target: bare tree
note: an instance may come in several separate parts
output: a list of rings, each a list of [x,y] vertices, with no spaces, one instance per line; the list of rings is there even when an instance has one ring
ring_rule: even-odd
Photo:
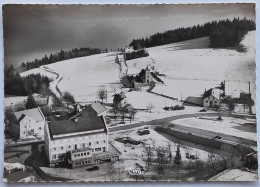
[[[209,167],[210,167],[213,169],[214,175],[216,172],[215,159],[215,155],[211,153],[208,153],[208,160],[207,160]]]
[[[130,107],[129,110],[129,116],[130,122],[131,124],[131,120],[134,120],[134,118],[137,112],[133,107]]]
[[[148,109],[151,114],[151,111],[154,107],[155,106],[151,103],[149,103],[146,107],[147,111]]]
[[[102,105],[105,98],[107,101],[107,89],[103,86],[101,87],[100,87],[97,93],[98,100],[99,99],[100,99],[102,103]]]

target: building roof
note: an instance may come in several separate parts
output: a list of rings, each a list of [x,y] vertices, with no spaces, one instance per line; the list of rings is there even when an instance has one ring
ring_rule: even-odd
[[[106,107],[101,103],[99,102],[95,102],[91,104],[91,106],[98,114],[103,112],[106,111]]]
[[[191,104],[199,106],[203,106],[203,97],[194,97],[190,96],[186,98],[184,102],[185,103]]]
[[[42,121],[45,119],[44,116],[41,111],[39,107],[31,109],[28,110],[25,110],[17,112],[14,113],[15,116],[18,121],[20,121],[26,116],[27,116],[33,119],[37,122]]]
[[[54,136],[55,135],[60,135],[72,133],[83,132],[97,130],[102,130],[106,131],[106,124],[104,119],[103,116],[94,116],[96,117],[82,118],[78,118],[78,121],[76,122],[72,120],[60,120],[58,121],[53,118],[52,118],[50,123],[49,125],[50,135]]]
[[[218,89],[214,89],[212,88],[204,92],[203,97],[204,99],[212,95],[218,99],[219,99],[221,94],[222,90]]]

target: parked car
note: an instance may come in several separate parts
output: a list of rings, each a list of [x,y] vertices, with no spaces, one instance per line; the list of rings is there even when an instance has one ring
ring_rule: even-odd
[[[204,112],[208,111],[204,108],[200,110],[198,111],[200,112]]]
[[[99,170],[99,167],[98,166],[94,166],[90,168],[87,168],[87,171],[92,171]]]
[[[214,137],[217,139],[222,139],[222,137],[221,137],[217,135],[217,136]]]

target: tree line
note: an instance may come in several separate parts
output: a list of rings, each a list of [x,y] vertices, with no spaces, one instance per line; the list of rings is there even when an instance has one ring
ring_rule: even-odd
[[[101,49],[95,48],[91,48],[88,47],[84,48],[77,48],[67,51],[62,50],[57,53],[52,54],[52,52],[49,56],[45,55],[43,58],[39,59],[36,59],[32,61],[23,62],[20,67],[21,72],[22,71],[25,71],[31,69],[40,67],[41,65],[45,65],[54,63],[56,62],[74,58],[87,56],[95,54],[99,54],[101,53]]]
[[[191,27],[183,28],[183,27],[161,33],[157,33],[145,38],[134,39],[128,46],[132,46],[135,50],[146,47],[151,47],[163,45],[192,39],[209,36],[210,42],[210,47],[233,47],[238,45],[243,38],[247,31],[251,31],[256,29],[255,21],[246,19],[235,18],[231,21],[230,19],[208,22],[202,25],[195,25]]]
[[[43,95],[47,95],[48,94],[49,86],[50,81],[48,77],[44,76],[42,76],[39,74],[31,74],[25,77],[21,77],[18,72],[14,69],[12,65],[10,67],[6,67],[4,70],[4,91],[5,95],[13,95],[26,96],[30,94],[31,93],[39,93]]]

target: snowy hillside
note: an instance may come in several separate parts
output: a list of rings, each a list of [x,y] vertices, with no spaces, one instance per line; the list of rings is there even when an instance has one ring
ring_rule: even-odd
[[[166,75],[160,77],[165,83],[167,85],[157,85],[152,91],[162,94],[167,95],[181,99],[184,99],[188,96],[198,96],[202,94],[204,90],[215,86],[225,79],[226,83],[226,93],[235,96],[237,96],[241,91],[248,92],[248,81],[255,82],[255,30],[247,34],[241,43],[246,48],[246,52],[239,52],[233,49],[216,49],[208,48],[208,38],[201,38],[152,48],[148,48],[149,54],[151,56],[127,61],[128,69],[129,74],[139,73],[141,69],[145,68],[147,64],[154,66],[155,70],[162,74]],[[251,91],[255,89],[255,85],[251,84]],[[255,93],[253,93],[253,98],[255,98]]]
[[[45,66],[56,71],[63,75],[63,77],[59,83],[58,88],[62,91],[60,92],[68,91],[75,96],[76,101],[84,101],[88,102],[89,101],[98,100],[96,94],[101,85],[104,85],[108,87],[112,87],[114,83],[118,83],[120,79],[119,78],[120,73],[119,70],[119,65],[115,63],[115,57],[116,53],[110,52],[112,53],[107,53],[78,58],[62,61]],[[109,88],[108,91],[112,91]]]
[[[247,34],[242,42],[247,51],[239,52],[233,49],[216,49],[208,48],[208,37],[200,38],[181,42],[167,45],[148,48],[150,56],[126,61],[127,69],[128,74],[133,74],[138,73],[149,64],[150,66],[154,66],[155,71],[166,76],[160,76],[165,84],[158,84],[152,91],[180,99],[184,99],[188,96],[198,96],[202,94],[204,90],[217,86],[221,81],[226,80],[226,93],[236,96],[242,91],[248,92],[248,81],[255,82],[255,30]],[[101,54],[67,60],[45,66],[58,72],[64,76],[58,84],[58,88],[63,92],[68,91],[72,93],[77,101],[90,101],[97,100],[96,93],[100,86],[104,85],[108,88],[109,96],[108,100],[111,102],[112,88],[115,84],[118,86],[121,72],[119,64],[115,63],[116,52]],[[34,71],[38,72],[39,68],[22,73],[26,75]],[[251,83],[251,90],[255,90],[255,85]],[[255,92],[252,97],[255,98]]]

